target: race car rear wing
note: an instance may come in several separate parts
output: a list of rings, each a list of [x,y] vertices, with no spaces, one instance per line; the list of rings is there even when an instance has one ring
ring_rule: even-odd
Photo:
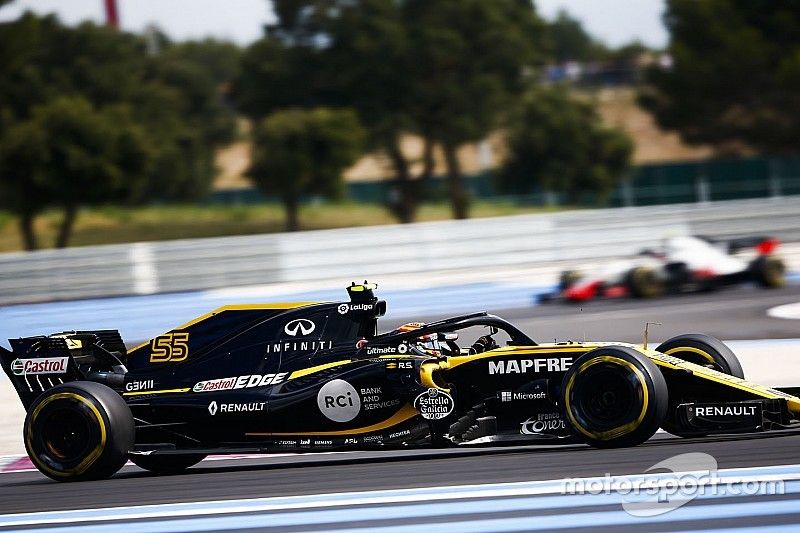
[[[62,383],[78,380],[90,380],[106,384],[114,388],[121,388],[124,382],[124,376],[127,371],[123,362],[125,355],[125,346],[117,330],[99,330],[97,331],[82,331],[64,332],[46,336],[36,336],[9,340],[12,350],[0,347],[0,363],[14,386],[26,410],[36,397],[45,391]]]
[[[720,239],[704,236],[696,236],[712,244],[725,244],[728,254],[734,254],[742,250],[753,248],[761,255],[769,255],[775,252],[780,244],[779,240],[773,237],[767,236],[756,236],[740,237],[729,239]]]

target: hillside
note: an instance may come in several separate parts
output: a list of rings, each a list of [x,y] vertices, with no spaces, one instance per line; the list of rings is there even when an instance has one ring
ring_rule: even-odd
[[[677,133],[660,129],[650,114],[637,105],[635,88],[606,88],[591,92],[581,91],[577,95],[595,100],[599,112],[607,124],[624,129],[636,143],[633,158],[634,165],[670,161],[686,161],[706,159],[714,153],[708,146],[690,146],[683,142]],[[239,141],[220,150],[217,155],[217,164],[220,170],[214,186],[216,190],[241,188],[251,186],[244,175],[249,163],[250,151],[248,141]],[[458,154],[465,174],[475,174],[496,166],[502,162],[504,155],[504,146],[502,133],[493,133],[486,141],[465,145]],[[376,181],[391,177],[392,170],[386,158],[380,154],[367,154],[344,174],[347,181]],[[424,144],[417,136],[407,135],[402,142],[403,149],[413,164],[414,171],[418,173]],[[435,156],[436,164],[434,174],[440,175],[445,173],[444,161],[440,150],[436,150]],[[240,128],[245,135],[248,129],[247,121],[242,120]]]

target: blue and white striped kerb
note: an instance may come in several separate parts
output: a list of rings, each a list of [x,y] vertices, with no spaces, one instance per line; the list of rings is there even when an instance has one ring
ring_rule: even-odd
[[[433,527],[448,531],[482,532],[487,531],[543,531],[588,528],[638,529],[647,527],[714,530],[795,531],[800,520],[800,465],[722,470],[714,473],[692,501],[669,512],[652,516],[633,516],[623,509],[624,496],[616,492],[593,494],[563,495],[564,480],[423,488],[171,504],[5,515],[0,518],[0,530],[23,528],[39,531],[73,531],[87,533],[124,530],[144,533],[214,531],[256,529],[268,531],[290,530],[372,533],[410,533]],[[646,479],[656,486],[668,487],[693,476],[686,472],[648,475]],[[745,486],[779,481],[781,489],[778,494],[741,495]],[[644,475],[615,476],[615,481],[642,482]],[[587,478],[586,482],[605,478]]]

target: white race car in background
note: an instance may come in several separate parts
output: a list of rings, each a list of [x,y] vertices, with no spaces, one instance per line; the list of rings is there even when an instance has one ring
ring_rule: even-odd
[[[709,291],[722,286],[750,282],[769,289],[785,285],[785,263],[775,253],[780,243],[777,239],[768,237],[751,237],[722,241],[696,236],[678,236],[665,239],[660,248],[643,250],[636,257],[611,263],[593,271],[585,273],[575,270],[562,271],[557,291],[539,296],[542,302],[560,299],[571,301],[584,301],[599,297],[627,297],[651,298],[660,296],[666,292],[684,292]]]

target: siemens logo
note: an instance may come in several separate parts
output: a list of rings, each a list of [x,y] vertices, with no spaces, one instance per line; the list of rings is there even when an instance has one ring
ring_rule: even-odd
[[[538,373],[541,372],[563,372],[569,369],[573,362],[573,357],[564,357],[562,358],[546,358],[500,361],[489,361],[489,374],[524,374],[530,372]]]

